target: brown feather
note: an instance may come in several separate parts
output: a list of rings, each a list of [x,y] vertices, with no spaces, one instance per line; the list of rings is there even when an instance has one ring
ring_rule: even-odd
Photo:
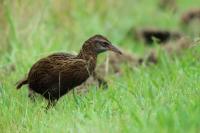
[[[81,84],[87,80],[90,75],[93,75],[96,66],[97,56],[100,52],[106,51],[107,47],[105,46],[109,45],[113,47],[109,41],[104,37],[100,35],[96,35],[87,40],[83,45],[81,50],[79,54],[76,56],[66,53],[57,53],[53,54],[41,59],[34,64],[29,71],[27,79],[23,81],[18,84],[17,88],[22,86],[22,85],[27,83],[29,87],[29,90],[40,94],[50,101],[55,101],[68,92],[77,86],[81,85]],[[116,52],[120,53],[119,49],[114,48],[113,51],[115,50]],[[107,43],[106,45],[104,44]]]
[[[27,78],[24,79],[19,81],[18,81],[16,85],[18,86],[15,88],[19,89],[25,84],[29,83],[28,82]]]

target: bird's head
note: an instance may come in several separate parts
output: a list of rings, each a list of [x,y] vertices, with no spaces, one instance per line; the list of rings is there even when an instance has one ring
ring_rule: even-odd
[[[122,53],[119,49],[112,45],[110,41],[105,37],[101,35],[94,35],[85,42],[82,48],[83,50],[95,52],[97,54],[108,51],[112,51],[119,54],[123,54]]]

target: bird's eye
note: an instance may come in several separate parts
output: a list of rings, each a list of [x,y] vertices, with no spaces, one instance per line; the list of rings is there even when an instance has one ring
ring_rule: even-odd
[[[103,42],[102,45],[103,47],[107,47],[108,45],[108,43],[107,42]]]

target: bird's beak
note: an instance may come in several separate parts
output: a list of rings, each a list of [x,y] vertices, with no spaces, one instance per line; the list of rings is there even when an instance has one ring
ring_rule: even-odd
[[[112,51],[119,54],[123,54],[122,53],[119,49],[114,46],[110,44],[108,47],[108,50]]]

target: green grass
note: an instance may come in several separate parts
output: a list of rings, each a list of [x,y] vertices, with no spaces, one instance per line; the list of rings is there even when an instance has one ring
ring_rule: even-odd
[[[124,39],[127,32],[131,27],[154,26],[170,29],[181,30],[179,18],[180,14],[185,10],[200,5],[199,0],[178,0],[179,9],[175,14],[169,11],[161,11],[156,7],[157,0],[126,0],[120,1],[110,0],[106,1],[80,0],[69,1],[63,0],[46,0],[42,1],[36,0],[18,0],[14,2],[10,0],[6,0],[1,2],[0,10],[2,11],[0,22],[0,89],[0,132],[34,132],[32,133],[45,132],[87,132],[106,133],[115,132],[164,132],[200,132],[200,89],[199,85],[200,81],[200,65],[199,61],[200,53],[200,47],[198,46],[186,51],[183,56],[171,59],[163,53],[160,53],[159,64],[147,67],[142,66],[132,71],[123,66],[124,72],[120,78],[113,75],[108,75],[109,85],[109,89],[105,91],[91,86],[89,93],[78,97],[79,101],[79,105],[76,104],[71,93],[60,99],[55,108],[45,112],[43,106],[46,106],[46,101],[39,97],[35,103],[29,100],[27,96],[27,86],[18,91],[15,88],[15,83],[25,76],[32,64],[40,58],[56,51],[78,52],[83,42],[89,37],[97,33],[107,36],[112,42],[117,44],[123,48],[138,54],[144,54],[146,48],[141,44],[130,39]],[[10,69],[14,66],[15,70]]]

